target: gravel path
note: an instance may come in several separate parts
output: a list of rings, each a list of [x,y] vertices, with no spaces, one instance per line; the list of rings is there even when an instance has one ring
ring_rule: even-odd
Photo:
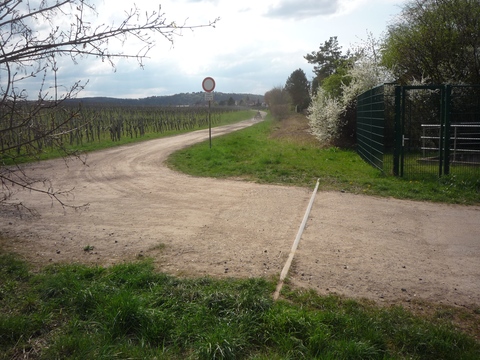
[[[241,181],[191,177],[168,169],[163,163],[171,152],[207,138],[208,129],[177,136],[144,142],[88,154],[87,167],[78,161],[53,160],[33,165],[26,170],[35,177],[50,177],[55,187],[65,189],[75,188],[73,196],[65,200],[72,204],[90,203],[86,211],[66,211],[40,194],[21,192],[15,196],[37,209],[42,216],[19,218],[9,213],[3,213],[0,222],[1,235],[7,239],[1,246],[6,250],[13,250],[39,265],[55,262],[73,262],[108,265],[144,256],[153,257],[160,270],[177,275],[195,276],[200,275],[243,277],[265,276],[271,278],[278,276],[286,260],[309,201],[312,189],[257,184]],[[319,190],[289,275],[291,284],[315,289],[321,293],[335,293],[387,303],[409,302],[416,299],[451,305],[480,306],[480,206],[467,207],[378,198],[335,192],[323,192]],[[253,120],[213,129],[213,137],[257,122]]]

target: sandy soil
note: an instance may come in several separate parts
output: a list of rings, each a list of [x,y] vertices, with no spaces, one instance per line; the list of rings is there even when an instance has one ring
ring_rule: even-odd
[[[12,213],[3,213],[0,219],[0,231],[4,240],[3,249],[17,252],[37,264],[72,262],[107,265],[142,257],[153,257],[160,270],[177,275],[208,275],[222,277],[276,277],[282,270],[312,194],[312,189],[257,184],[243,181],[197,178],[174,172],[162,164],[172,151],[207,138],[207,130],[88,154],[87,167],[78,161],[55,160],[33,165],[26,171],[37,178],[48,177],[56,188],[67,189],[74,187],[74,195],[64,200],[70,204],[90,204],[86,210],[64,210],[56,203],[39,194],[20,192],[14,196],[38,210],[41,216],[20,218]],[[332,292],[358,298],[365,298],[384,303],[407,303],[415,299],[455,306],[478,307],[480,303],[480,206],[455,206],[370,197],[337,192],[324,192],[320,190],[317,195],[290,272],[290,282],[296,286],[312,288],[323,294]],[[254,119],[240,124],[213,129],[213,136],[254,124]]]

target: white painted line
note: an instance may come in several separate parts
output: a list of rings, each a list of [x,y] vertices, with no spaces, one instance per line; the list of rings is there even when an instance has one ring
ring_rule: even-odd
[[[279,283],[277,285],[276,290],[273,297],[274,300],[277,300],[280,294],[280,292],[283,286],[284,281],[287,275],[289,270],[297,248],[301,238],[313,204],[319,185],[319,179],[317,179],[317,183],[312,195],[308,206],[294,242],[291,249],[289,256],[286,262],[280,275]]]

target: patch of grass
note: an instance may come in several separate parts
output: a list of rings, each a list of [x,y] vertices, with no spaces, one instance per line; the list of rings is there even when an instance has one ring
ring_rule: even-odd
[[[86,245],[86,247],[85,245],[83,249],[85,252],[89,252],[94,250],[94,246],[90,245]]]
[[[308,140],[305,128],[300,127],[298,116],[294,118],[296,127],[281,124],[290,120],[274,121],[269,115],[264,122],[243,130],[216,139],[211,149],[206,142],[195,145],[172,154],[168,161],[169,166],[195,176],[245,179],[262,183],[267,183],[313,187],[318,179],[320,180],[320,189],[388,197],[428,201],[464,204],[480,204],[480,179],[454,176],[421,180],[410,180],[387,175],[364,162],[355,151],[336,148],[321,148],[317,142]],[[289,132],[292,136],[288,137]]]
[[[457,309],[445,309],[430,318],[416,316],[401,308],[378,308],[369,303],[363,303],[334,296],[321,297],[313,291],[294,291],[287,287],[283,293],[284,299],[275,303],[271,298],[276,284],[264,279],[237,279],[217,280],[209,278],[182,279],[155,272],[152,261],[148,260],[105,268],[76,265],[58,265],[45,268],[33,275],[19,259],[9,255],[0,255],[1,288],[4,294],[7,284],[16,283],[16,289],[0,300],[0,359],[8,359],[31,355],[37,358],[87,359],[120,358],[193,359],[275,359],[298,358],[343,359],[477,359],[480,355],[480,344],[471,337],[455,329],[450,322]],[[471,314],[471,321],[478,322],[478,314]]]
[[[162,243],[157,243],[159,244],[154,245],[148,249],[150,250],[148,251],[162,251],[166,248],[166,244]]]

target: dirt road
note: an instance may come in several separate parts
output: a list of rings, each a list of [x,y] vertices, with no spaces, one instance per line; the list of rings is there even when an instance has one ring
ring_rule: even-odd
[[[34,176],[51,178],[55,187],[65,189],[75,187],[74,196],[65,200],[72,204],[90,203],[86,211],[66,211],[40,194],[19,193],[16,198],[26,201],[40,212],[41,216],[19,218],[11,214],[2,214],[0,228],[2,235],[9,239],[2,247],[26,256],[35,263],[72,262],[107,265],[142,257],[153,257],[160,270],[177,275],[200,275],[243,277],[278,276],[285,262],[309,201],[312,189],[264,185],[240,181],[197,178],[175,172],[164,166],[163,162],[171,152],[207,138],[208,131],[198,131],[188,134],[131,145],[88,154],[87,167],[76,161],[66,163],[62,160],[42,162],[26,170]],[[319,190],[290,273],[290,281],[295,285],[313,288],[323,294],[333,292],[354,297],[364,297],[380,302],[408,302],[415,298],[439,303],[472,307],[480,305],[480,207],[453,206],[371,197]],[[254,119],[239,124],[213,129],[213,136],[254,124]]]

